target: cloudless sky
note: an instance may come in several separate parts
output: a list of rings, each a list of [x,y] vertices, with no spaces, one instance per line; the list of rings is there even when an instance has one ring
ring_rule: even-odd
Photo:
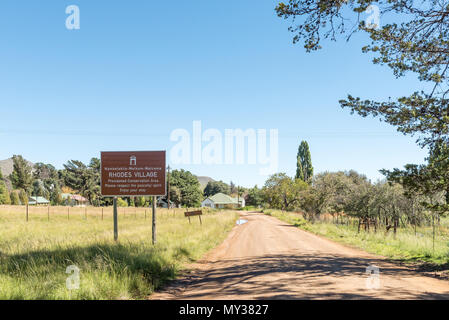
[[[415,138],[396,132],[395,128],[376,119],[360,117],[340,108],[338,101],[350,94],[364,98],[386,100],[420,90],[422,85],[413,77],[395,79],[388,67],[372,65],[370,56],[361,52],[361,46],[370,43],[365,34],[355,35],[351,41],[325,42],[323,51],[306,53],[301,44],[293,45],[288,21],[278,18],[274,10],[277,1],[259,0],[230,0],[226,1],[194,0],[163,1],[141,0],[125,1],[1,0],[0,9],[0,160],[19,153],[30,161],[50,163],[59,168],[71,158],[88,162],[93,157],[100,157],[100,151],[127,150],[168,150],[176,144],[168,139],[173,129],[182,128],[192,132],[192,121],[201,120],[203,129],[215,128],[224,133],[224,129],[279,129],[279,170],[293,176],[296,168],[296,153],[301,140],[308,140],[316,172],[354,169],[374,180],[382,177],[378,169],[400,167],[407,163],[422,163],[427,153],[416,145]],[[196,174],[245,186],[262,185],[267,177],[259,174],[260,165],[202,165],[171,165],[175,168],[184,168]],[[80,9],[80,30],[68,30],[65,26],[67,5],[78,5]]]

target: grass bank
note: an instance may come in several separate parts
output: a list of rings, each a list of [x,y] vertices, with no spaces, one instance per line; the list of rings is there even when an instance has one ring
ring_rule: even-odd
[[[382,228],[376,233],[373,231],[369,232],[361,231],[358,234],[356,225],[336,224],[326,221],[319,221],[312,223],[305,220],[300,214],[289,212],[284,212],[277,210],[264,210],[264,213],[268,214],[290,224],[294,225],[300,228],[344,244],[359,248],[371,253],[382,255],[393,260],[398,260],[406,262],[419,262],[428,264],[428,267],[434,266],[436,270],[443,270],[448,268],[449,262],[449,223],[448,219],[442,219],[440,224],[436,229],[436,235],[434,245],[433,243],[432,227],[423,227],[417,228],[417,232],[412,228],[399,228],[395,238],[391,231],[387,235]]]
[[[209,211],[203,217],[202,227],[196,217],[191,218],[191,223],[183,216],[184,209],[157,209],[157,243],[154,247],[151,242],[151,210],[128,208],[119,208],[119,241],[115,244],[113,237],[112,208],[102,209],[88,208],[87,212],[82,208],[73,208],[68,217],[66,208],[51,208],[49,221],[47,208],[30,208],[29,221],[26,223],[24,210],[0,207],[0,299],[142,299],[150,294],[167,280],[172,279],[190,262],[198,259],[206,252],[221,243],[235,223],[238,217],[237,213],[229,211],[221,212]],[[66,274],[66,268],[72,265],[79,267],[80,282],[78,290],[67,290],[66,281],[71,274]]]

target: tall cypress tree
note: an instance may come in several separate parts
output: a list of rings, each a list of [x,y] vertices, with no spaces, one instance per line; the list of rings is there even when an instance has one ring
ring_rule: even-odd
[[[310,183],[313,176],[313,168],[312,164],[310,151],[308,143],[306,141],[302,141],[298,149],[297,158],[297,163],[296,178],[304,181]]]

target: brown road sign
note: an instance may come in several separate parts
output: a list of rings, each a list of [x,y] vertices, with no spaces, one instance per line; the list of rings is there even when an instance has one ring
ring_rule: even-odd
[[[201,214],[202,216],[202,211],[200,210],[197,211],[195,211],[185,212],[185,217],[188,217],[189,221],[189,223],[191,222],[190,219],[191,216],[198,216],[199,218],[199,220],[202,226]]]
[[[139,151],[127,152],[101,152],[101,192],[103,196],[162,196],[166,195],[166,179],[165,175],[166,161],[166,151]]]
[[[202,215],[202,211],[193,211],[189,212],[185,212],[185,217],[193,216]]]

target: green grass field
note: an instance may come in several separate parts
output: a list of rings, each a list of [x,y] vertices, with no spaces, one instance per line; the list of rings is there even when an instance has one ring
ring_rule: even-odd
[[[399,228],[396,237],[390,232],[386,235],[384,229],[380,229],[376,234],[374,231],[369,232],[361,231],[357,234],[357,226],[354,224],[350,225],[340,224],[337,225],[328,221],[318,221],[312,224],[305,220],[300,214],[289,212],[284,212],[277,210],[264,210],[265,213],[305,230],[351,246],[359,248],[372,253],[382,255],[391,259],[407,262],[424,262],[430,264],[437,270],[446,269],[449,262],[449,219],[442,219],[440,225],[436,227],[436,233],[435,242],[433,247],[432,227],[425,227],[417,228],[417,232],[412,228]]]
[[[151,240],[151,210],[142,208],[119,208],[119,241],[115,244],[113,237],[112,208],[105,208],[102,214],[101,208],[87,208],[87,220],[84,208],[70,208],[69,216],[65,207],[51,208],[49,221],[47,208],[30,208],[28,223],[26,219],[24,207],[0,206],[0,299],[144,299],[168,279],[173,279],[190,262],[196,260],[223,240],[235,224],[238,214],[232,211],[218,212],[208,212],[202,217],[203,223],[201,227],[197,217],[191,217],[191,223],[183,216],[184,209],[157,209],[157,244],[153,246]],[[67,290],[66,280],[71,274],[66,274],[66,267],[76,265],[80,270],[80,284],[78,290]]]

